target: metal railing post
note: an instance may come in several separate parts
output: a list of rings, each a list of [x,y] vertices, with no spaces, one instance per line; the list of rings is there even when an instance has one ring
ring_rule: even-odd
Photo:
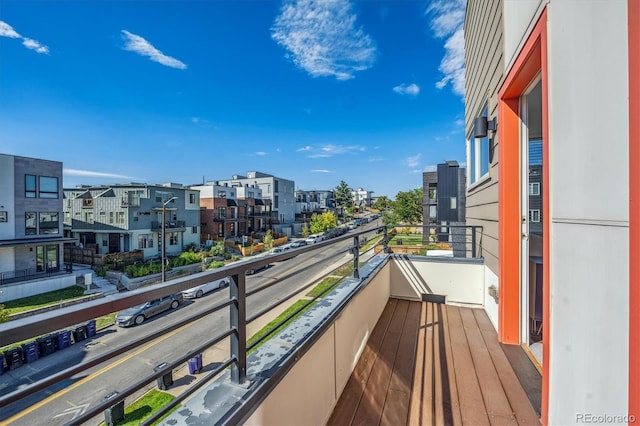
[[[353,238],[354,244],[352,249],[353,251],[353,278],[359,279],[360,278],[359,271],[359,236],[354,236]]]
[[[383,228],[383,249],[384,253],[388,253],[388,239],[387,228],[385,225]]]
[[[472,236],[472,258],[476,258],[476,226],[472,226],[471,228]]]
[[[230,285],[230,297],[233,302],[230,306],[230,326],[234,331],[231,335],[230,356],[237,361],[231,365],[231,378],[234,383],[239,384],[243,384],[246,380],[246,342],[247,338],[246,333],[246,278],[244,274],[233,275]]]

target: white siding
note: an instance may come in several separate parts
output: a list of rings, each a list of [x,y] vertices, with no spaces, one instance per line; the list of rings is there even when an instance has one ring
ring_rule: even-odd
[[[629,287],[628,266],[628,103],[627,28],[626,1],[562,1],[550,2],[548,9],[548,32],[550,212],[551,290],[549,424],[576,423],[576,413],[623,415],[627,412],[628,390],[628,293]]]

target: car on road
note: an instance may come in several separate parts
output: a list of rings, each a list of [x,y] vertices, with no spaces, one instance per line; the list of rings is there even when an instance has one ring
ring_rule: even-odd
[[[194,298],[199,298],[208,293],[215,290],[224,288],[229,286],[230,280],[229,276],[221,279],[212,281],[208,283],[197,286],[189,289],[182,292],[183,297],[187,299]]]
[[[177,309],[184,300],[182,293],[176,293],[162,298],[153,300],[118,312],[115,319],[115,323],[121,327],[125,327],[142,324],[147,319],[171,309]]]
[[[296,248],[304,246],[308,245],[307,244],[306,240],[299,240],[292,242],[290,245],[291,248]]]
[[[326,239],[325,238],[322,234],[314,234],[312,235],[311,235],[304,241],[308,244],[313,244],[317,242],[320,242]]]

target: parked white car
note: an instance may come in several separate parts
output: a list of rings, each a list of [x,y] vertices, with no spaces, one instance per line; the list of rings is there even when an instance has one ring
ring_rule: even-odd
[[[321,234],[314,234],[312,235],[311,235],[305,240],[307,244],[313,244],[317,242],[323,241],[326,238]]]
[[[200,298],[205,294],[215,290],[223,288],[229,286],[230,280],[229,276],[221,279],[217,280],[204,284],[191,288],[182,292],[183,298]]]

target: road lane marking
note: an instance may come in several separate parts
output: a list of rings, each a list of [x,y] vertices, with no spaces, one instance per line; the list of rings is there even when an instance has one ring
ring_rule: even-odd
[[[183,326],[170,333],[164,335],[160,338],[140,348],[136,351],[111,364],[106,366],[94,373],[81,379],[68,387],[34,404],[22,411],[14,415],[8,419],[0,423],[2,426],[10,424],[17,421],[57,399],[80,386],[92,380],[143,352],[175,335],[185,327]]]

